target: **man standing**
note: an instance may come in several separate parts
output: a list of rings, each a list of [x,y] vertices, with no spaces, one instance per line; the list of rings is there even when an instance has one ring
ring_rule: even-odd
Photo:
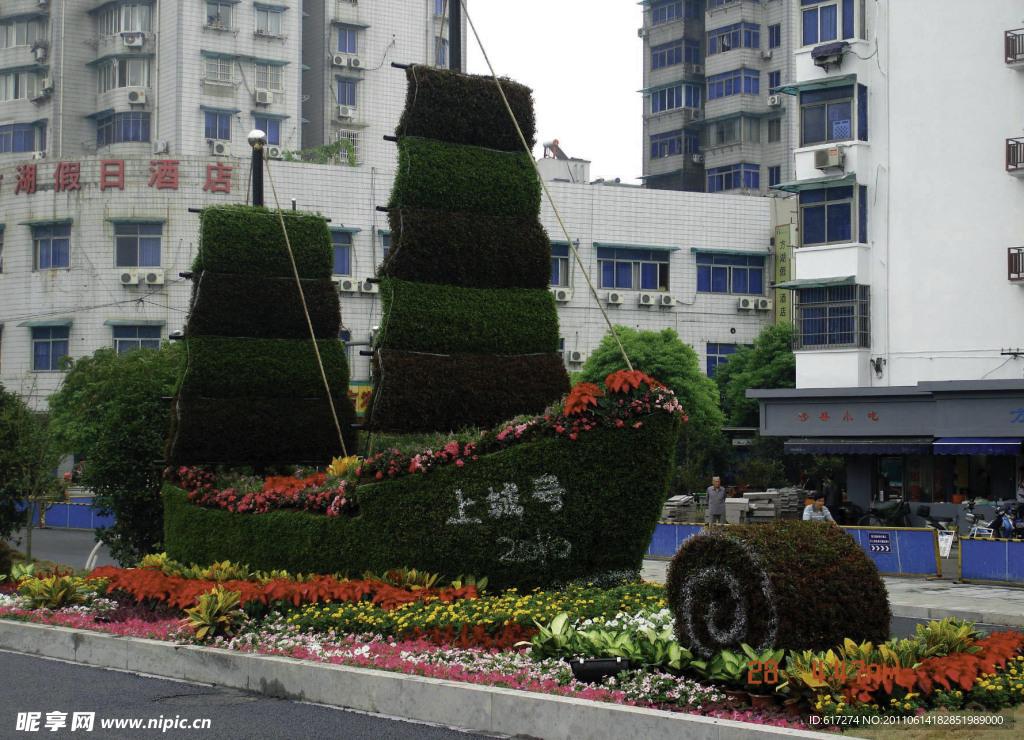
[[[822,486],[821,493],[825,500],[825,507],[835,515],[836,511],[837,513],[842,502],[841,492],[834,480],[832,475],[828,473]]]
[[[707,519],[708,523],[724,523],[726,490],[721,484],[721,478],[715,475],[712,480],[712,485],[706,489],[707,499],[708,503],[707,508]]]

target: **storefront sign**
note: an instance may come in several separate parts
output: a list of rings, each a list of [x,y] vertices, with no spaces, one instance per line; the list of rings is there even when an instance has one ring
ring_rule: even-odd
[[[795,277],[793,273],[793,224],[786,224],[775,227],[775,273],[774,280],[776,284],[791,280]],[[775,324],[791,323],[793,296],[793,291],[775,289]]]
[[[16,177],[13,193],[31,195],[50,188],[41,186],[52,178],[54,192],[68,192],[81,190],[83,185],[98,185],[100,192],[108,189],[125,190],[125,160],[99,160],[98,163],[89,162],[85,171],[80,162],[59,162],[54,164],[52,173],[37,164],[22,164],[15,167]],[[149,172],[148,187],[159,190],[165,189],[177,190],[179,185],[179,170],[180,160],[155,159],[149,161]],[[222,160],[205,165],[205,182],[202,189],[206,192],[230,194],[231,190],[233,166]],[[98,165],[92,173],[94,163]]]
[[[888,554],[892,552],[891,533],[887,532],[868,532],[868,549],[869,553]]]

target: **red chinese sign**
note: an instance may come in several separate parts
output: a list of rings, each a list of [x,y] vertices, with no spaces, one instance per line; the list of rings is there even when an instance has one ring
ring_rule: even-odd
[[[826,411],[822,411],[818,415],[817,419],[823,422],[828,422],[833,420],[833,416]],[[807,412],[803,411],[797,413],[796,417],[799,422],[807,422],[811,417]],[[852,422],[856,419],[850,411],[846,411],[840,419],[845,422]],[[880,420],[877,412],[871,411],[866,414],[867,419],[875,423]]]
[[[150,176],[147,184],[149,188],[177,190],[179,185],[179,160],[150,160],[149,167]],[[68,192],[82,189],[82,171],[81,162],[57,162],[52,173],[55,192]],[[100,190],[112,189],[125,190],[125,160],[100,160],[98,184]],[[206,166],[206,180],[202,190],[209,192],[230,193],[233,166],[219,161]],[[16,167],[17,178],[14,191],[15,195],[23,193],[34,194],[38,188],[38,164],[23,164]]]

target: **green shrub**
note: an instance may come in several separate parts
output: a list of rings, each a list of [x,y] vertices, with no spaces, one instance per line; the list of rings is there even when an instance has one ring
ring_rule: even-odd
[[[539,413],[569,391],[568,377],[561,358],[557,353],[511,356],[456,354],[450,355],[423,354],[396,350],[383,350],[375,355],[372,365],[375,393],[371,406],[371,424],[374,429],[413,432],[460,429],[467,426],[489,427],[522,413]]]
[[[533,167],[531,155],[507,153],[484,148],[419,139],[406,138],[399,141],[398,167],[389,207],[414,207],[503,216],[525,219],[537,215],[540,207],[541,186]]]
[[[675,416],[657,414],[645,418],[641,429],[596,429],[581,435],[578,440],[546,438],[506,449],[464,465],[439,468],[426,475],[409,476],[359,487],[356,492],[359,516],[350,518],[277,511],[259,515],[230,513],[192,505],[182,490],[165,485],[165,540],[168,557],[181,562],[208,563],[225,560],[247,563],[253,570],[359,574],[403,567],[448,574],[470,572],[488,576],[490,588],[532,588],[573,581],[635,574],[641,565],[665,497],[679,422]]]
[[[200,245],[192,267],[195,274],[204,271],[277,277],[289,277],[294,275],[277,211],[241,205],[206,207],[200,215]],[[283,214],[296,264],[301,278],[329,278],[333,271],[333,253],[330,236],[325,219],[318,214],[285,210]]]
[[[3,580],[3,577],[10,574],[12,565],[12,556],[13,552],[9,545],[0,539],[0,580]]]
[[[481,288],[547,288],[551,276],[550,247],[547,234],[536,216],[521,218],[492,216],[482,220],[478,214],[411,208],[392,209],[388,215],[391,231],[392,246],[380,269],[380,274],[401,279],[429,283]]]
[[[886,589],[875,565],[856,541],[836,526],[798,521],[782,521],[773,523],[729,527],[725,534],[713,533],[690,538],[680,548],[670,564],[667,577],[667,598],[676,618],[676,630],[680,644],[707,658],[719,649],[735,649],[745,642],[760,650],[772,647],[796,651],[832,649],[845,640],[882,642],[888,638],[891,616]]]
[[[309,330],[294,277],[280,278],[207,272],[196,276],[193,286],[192,302],[186,328],[186,336],[250,337],[257,338],[290,338],[309,337]],[[340,307],[337,287],[331,279],[302,280],[303,293],[316,336],[320,338],[337,338],[339,334]]]
[[[558,352],[558,318],[553,296],[547,289],[482,289],[409,282],[385,277],[380,286],[383,313],[389,319],[382,323],[374,345],[379,348],[438,353],[470,353],[503,355]]]
[[[525,151],[492,77],[459,74],[440,68],[416,65],[406,69],[408,83],[406,104],[396,130],[400,136],[411,136],[472,145],[507,151]],[[531,150],[535,142],[535,128],[532,93],[529,88],[506,78],[498,78],[515,117]]]

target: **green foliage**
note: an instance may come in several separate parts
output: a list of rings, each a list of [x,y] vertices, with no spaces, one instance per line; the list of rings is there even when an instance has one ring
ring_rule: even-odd
[[[555,353],[558,348],[558,316],[553,297],[549,290],[503,289],[484,290],[447,285],[434,285],[384,278],[380,287],[383,313],[390,318],[382,324],[374,345],[378,348],[440,353],[470,353],[500,355],[528,354],[544,352]]]
[[[206,563],[225,560],[250,564],[253,569],[298,572],[379,572],[399,565],[433,573],[486,572],[493,588],[545,586],[614,573],[621,577],[640,568],[664,500],[679,421],[666,413],[645,417],[642,429],[594,429],[575,440],[548,438],[514,446],[460,466],[439,467],[426,475],[407,476],[357,488],[358,517],[328,517],[298,512],[272,511],[262,515],[236,514],[191,505],[180,489],[165,487],[165,542],[168,555],[176,561]],[[496,491],[516,492],[521,516],[492,501]],[[545,476],[554,476],[562,492],[559,501],[543,493]],[[609,465],[609,460],[640,460],[646,464]]]
[[[195,631],[195,638],[197,642],[207,641],[219,636],[228,637],[232,636],[244,620],[244,612],[237,608],[240,598],[240,592],[226,591],[219,585],[208,593],[200,597],[196,606],[185,610],[187,626]]]
[[[33,578],[23,581],[19,589],[20,595],[29,601],[30,608],[38,608],[57,609],[72,605],[84,603],[91,592],[82,579],[68,576],[50,576],[42,579]]]
[[[294,277],[280,278],[205,272],[194,279],[192,303],[185,331],[187,336],[250,337],[268,339],[309,338],[309,329]],[[338,339],[340,307],[337,287],[331,279],[302,280],[303,292],[316,337]]]
[[[374,359],[371,367],[375,385],[371,424],[373,428],[409,432],[459,429],[469,426],[488,428],[518,414],[539,413],[570,390],[564,364],[558,353],[510,356],[465,354],[439,355],[382,349]]]
[[[739,478],[747,485],[757,490],[763,490],[768,488],[786,486],[787,478],[784,464],[780,459],[755,456],[748,456],[740,465]]]
[[[723,409],[729,426],[759,427],[759,401],[745,396],[749,388],[775,389],[795,387],[795,356],[792,350],[793,330],[789,324],[767,325],[755,340],[753,348],[741,347],[716,369],[714,379],[720,390],[723,402]]]
[[[536,214],[523,218],[491,216],[483,220],[478,214],[402,207],[389,211],[392,245],[380,269],[380,274],[401,279],[443,285],[459,285],[478,288],[523,288],[546,289],[551,275],[550,246],[547,235]]]
[[[727,649],[722,649],[714,655],[708,664],[706,675],[708,679],[724,684],[727,689],[741,691],[746,688],[749,668],[748,666],[749,658],[744,652],[740,651],[735,652]]]
[[[0,581],[2,581],[11,573],[12,563],[12,550],[8,544],[1,539],[0,540]]]
[[[105,348],[72,364],[60,390],[50,398],[51,413],[57,438],[64,453],[75,453],[85,461],[81,484],[95,493],[95,503],[102,513],[115,514],[116,520],[112,526],[98,530],[97,537],[109,547],[114,558],[124,565],[136,562],[145,553],[158,550],[162,531],[162,507],[159,494],[161,481],[160,465],[155,462],[162,457],[170,422],[169,407],[163,399],[171,394],[183,360],[182,347],[174,345],[155,350],[143,349],[118,356],[112,349]]]
[[[853,538],[835,526],[798,521],[781,521],[773,523],[730,527],[728,533],[692,537],[683,544],[672,561],[667,575],[667,598],[676,616],[677,635],[681,644],[704,656],[717,649],[736,648],[742,641],[761,648],[778,647],[793,650],[822,650],[841,644],[846,637],[878,643],[887,639],[891,618],[886,589],[875,565]]]
[[[536,216],[539,212],[541,188],[530,154],[524,153],[515,154],[477,147],[420,139],[404,138],[398,142],[399,156],[398,167],[389,207],[409,207],[467,212],[524,219]]]
[[[303,150],[283,151],[283,161],[319,164],[345,165],[354,167],[358,165],[353,139],[344,136],[333,142]]]
[[[492,77],[459,74],[442,68],[418,65],[407,68],[408,89],[406,104],[396,130],[400,136],[411,136],[485,147],[498,150],[520,152],[525,150]],[[535,140],[535,127],[532,92],[529,88],[506,78],[499,78],[502,90],[531,150]]]
[[[200,245],[192,267],[195,274],[205,271],[237,274],[260,275],[267,277],[293,277],[294,273],[290,262],[278,212],[267,208],[238,205],[205,207],[200,215]],[[307,212],[282,211],[296,265],[301,278],[329,278],[333,271],[333,252],[326,222],[321,215]]]
[[[981,648],[972,644],[979,636],[974,627],[975,622],[961,620],[954,618],[947,618],[940,621],[932,621],[924,625],[918,624],[916,628],[918,644],[931,655],[942,656],[960,652],[977,653]]]

